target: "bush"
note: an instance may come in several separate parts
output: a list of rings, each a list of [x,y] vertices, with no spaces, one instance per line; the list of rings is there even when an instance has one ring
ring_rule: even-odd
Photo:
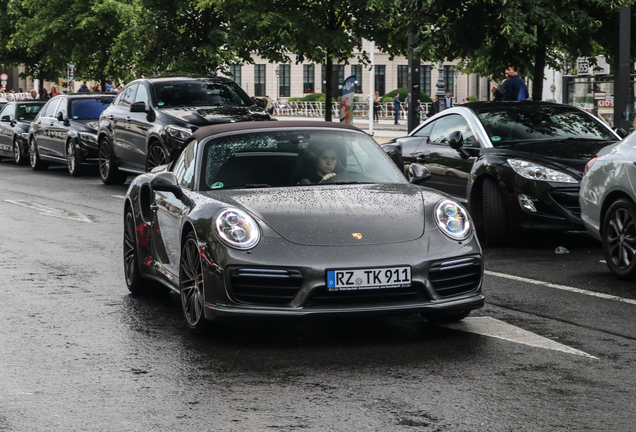
[[[289,99],[288,97],[288,102],[294,102],[299,101],[299,98],[295,97],[290,97]]]
[[[476,96],[470,96],[469,99],[470,102],[476,102],[478,101],[478,97]]]
[[[393,102],[393,99],[397,93],[401,94],[399,98],[402,103],[408,94],[408,88],[399,88],[386,94],[382,97],[381,102]],[[420,102],[430,102],[433,100],[425,93],[420,91]]]
[[[323,103],[326,99],[326,95],[322,93],[310,93],[301,99],[301,101],[311,102],[316,101],[323,101]]]

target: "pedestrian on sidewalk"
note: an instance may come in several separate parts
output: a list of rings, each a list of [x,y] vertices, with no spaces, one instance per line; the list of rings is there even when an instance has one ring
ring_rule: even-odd
[[[401,103],[399,97],[399,93],[396,93],[396,94],[393,101],[394,109],[395,121],[394,125],[399,125],[399,121],[398,123],[399,117],[400,107]]]
[[[437,95],[433,96],[433,101],[430,106],[429,110],[427,114],[427,117],[431,117],[438,113],[438,107],[439,99]]]
[[[380,100],[378,91],[375,91],[375,94],[373,102],[373,111],[374,121],[380,122],[379,121],[379,115],[378,113]]]
[[[505,83],[501,89],[503,93],[502,98],[503,101],[511,101],[526,100],[528,97],[528,91],[524,81],[518,74],[516,66],[512,65],[505,69],[506,78]]]
[[[452,108],[453,104],[453,100],[451,96],[450,92],[447,92],[445,98],[445,109],[447,109]]]

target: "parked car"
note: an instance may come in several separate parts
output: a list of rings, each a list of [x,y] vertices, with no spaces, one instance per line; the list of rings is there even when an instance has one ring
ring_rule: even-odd
[[[431,175],[422,165],[413,164],[410,184],[371,137],[353,126],[343,124],[287,121],[219,125],[201,128],[190,137],[174,162],[134,178],[126,195],[124,215],[124,269],[126,284],[132,293],[141,293],[153,286],[149,281],[157,281],[179,294],[186,323],[195,332],[203,331],[210,321],[242,317],[420,313],[428,319],[459,320],[484,304],[482,292],[483,256],[466,209],[446,195],[418,185]]]
[[[28,132],[29,126],[40,110],[45,103],[44,101],[19,101],[15,102],[7,102],[0,111],[0,156],[13,158],[17,165],[23,165],[27,163],[28,159]]]
[[[419,162],[430,168],[433,177],[426,185],[455,197],[467,206],[487,243],[493,246],[505,244],[513,231],[527,229],[583,230],[578,200],[579,186],[586,162],[602,148],[620,140],[621,136],[602,121],[582,110],[571,106],[542,102],[525,101],[521,102],[476,102],[445,110],[423,123],[406,137],[396,139],[382,146],[407,173],[409,164]]]
[[[632,134],[622,141],[604,148],[587,163],[586,173],[581,182],[580,202],[582,219],[586,228],[593,237],[601,241],[606,263],[613,274],[620,279],[633,279],[636,275],[636,194],[633,190],[636,186],[636,135]]]
[[[123,88],[112,105],[101,114],[99,132],[99,142],[100,174],[103,182],[107,184],[124,183],[128,173],[143,173],[173,160],[176,153],[192,133],[202,126],[223,123],[267,120],[275,120],[262,106],[252,99],[232,80],[220,77],[194,78],[173,77],[135,80]]]
[[[98,162],[97,136],[98,118],[102,111],[111,104],[115,96],[106,94],[83,94],[59,95],[49,100],[32,123],[28,132],[30,164],[33,170],[46,169],[50,163],[66,165],[71,176],[79,176],[87,167],[96,167]]]

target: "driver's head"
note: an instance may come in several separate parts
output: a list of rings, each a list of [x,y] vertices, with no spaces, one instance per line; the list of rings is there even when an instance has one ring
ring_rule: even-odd
[[[310,146],[310,151],[316,163],[316,172],[321,176],[335,172],[336,166],[338,161],[338,157],[335,146],[332,143],[315,143]]]

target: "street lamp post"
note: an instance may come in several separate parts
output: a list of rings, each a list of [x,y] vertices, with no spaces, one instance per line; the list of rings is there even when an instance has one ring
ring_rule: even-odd
[[[276,103],[278,103],[280,87],[279,83],[280,81],[279,79],[279,75],[280,71],[278,65],[275,70],[275,74],[277,79],[277,84]]]
[[[446,92],[445,91],[444,70],[442,61],[439,61],[438,68],[438,81],[436,84],[437,90],[436,95],[438,98],[438,113],[445,109],[445,105],[444,100]]]

